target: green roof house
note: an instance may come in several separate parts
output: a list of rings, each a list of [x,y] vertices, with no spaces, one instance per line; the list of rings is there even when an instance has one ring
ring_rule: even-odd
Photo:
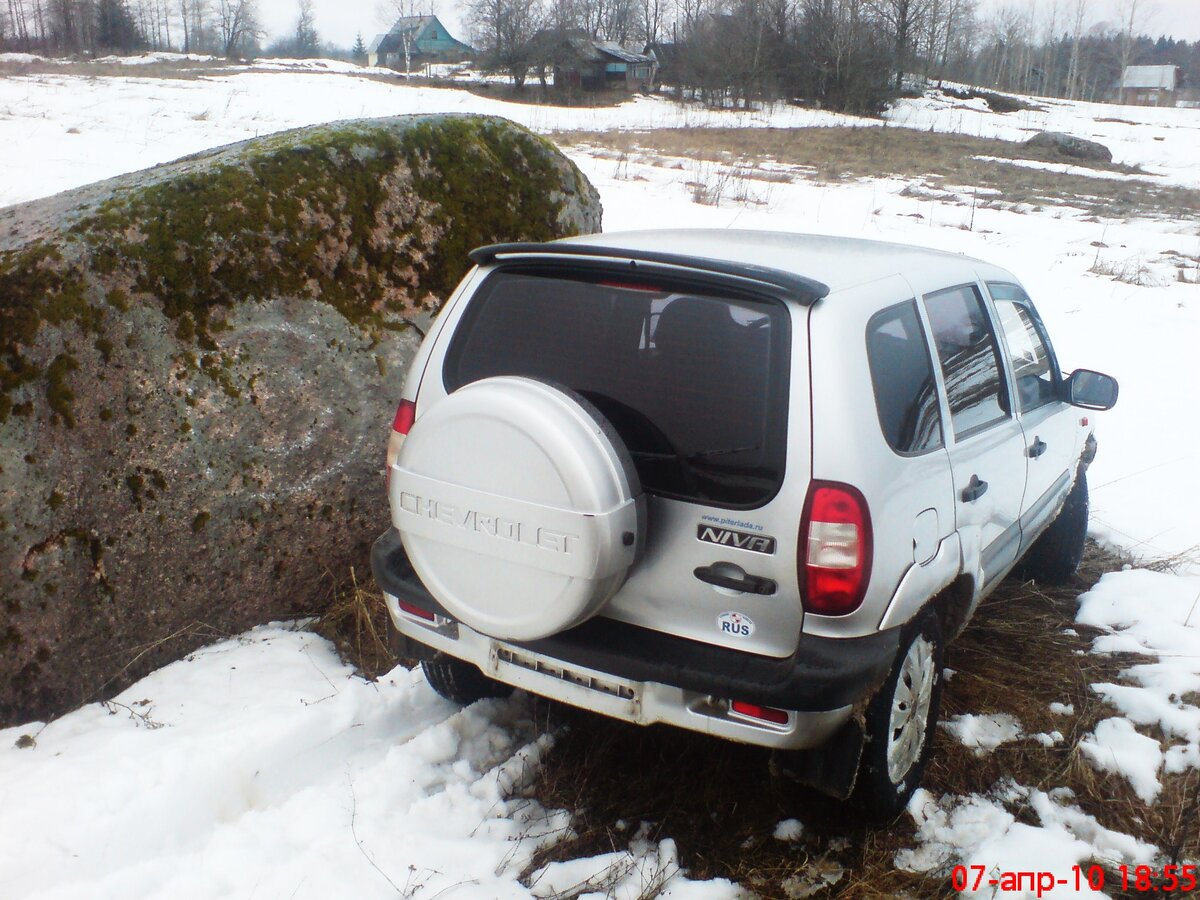
[[[472,55],[474,49],[452,36],[436,15],[423,16],[401,16],[386,34],[377,35],[368,48],[368,65],[387,67],[408,71],[427,63],[460,61]]]

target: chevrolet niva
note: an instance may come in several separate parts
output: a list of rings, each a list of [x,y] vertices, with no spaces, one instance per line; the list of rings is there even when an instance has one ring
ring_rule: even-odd
[[[962,630],[980,602],[1016,566],[1027,577],[1058,583],[1075,573],[1089,516],[1085,470],[1096,451],[1089,410],[1111,408],[1118,393],[1113,378],[1083,369],[1063,378],[1042,320],[1014,275],[993,265],[946,252],[865,240],[747,231],[670,230],[596,235],[547,243],[495,245],[471,253],[475,266],[448,301],[412,362],[386,456],[392,526],[372,548],[373,572],[389,606],[396,652],[419,659],[434,690],[460,704],[521,689],[636,724],[662,723],[773,749],[779,768],[880,818],[898,814],[920,781],[937,721],[945,644]]]

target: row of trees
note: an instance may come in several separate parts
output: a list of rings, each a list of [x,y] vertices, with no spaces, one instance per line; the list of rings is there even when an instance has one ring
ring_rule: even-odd
[[[737,104],[759,99],[803,98],[837,108],[864,111],[875,109],[902,89],[907,74],[1070,98],[1104,99],[1125,66],[1138,63],[1175,63],[1200,84],[1200,44],[1142,36],[1150,21],[1148,0],[1023,0],[982,11],[977,0],[469,0],[467,17],[486,66],[510,73],[520,85],[528,73],[551,66],[555,41],[531,40],[536,33],[582,31],[591,37],[639,47],[659,41],[676,45],[668,60],[668,80],[711,103]]]
[[[1182,68],[1186,84],[1200,85],[1200,43],[1143,36],[1150,23],[1149,0],[1021,0],[981,11],[978,0],[466,0],[470,37],[486,67],[509,73],[520,86],[530,72],[542,75],[559,63],[562,44],[552,36],[579,33],[639,49],[650,43],[674,45],[662,57],[667,82],[711,104],[734,105],[781,98],[810,100],[831,108],[874,112],[903,88],[905,74],[1051,96],[1103,100],[1129,64],[1176,64]],[[164,48],[231,56],[259,54],[262,34],[253,0],[0,0],[0,48],[61,55]],[[265,48],[273,55],[313,56],[330,50],[320,44],[310,0],[299,0],[294,30]],[[391,0],[385,15],[431,13],[431,0]],[[353,58],[366,56],[360,36]]]
[[[219,54],[227,57],[253,55],[260,52],[259,42],[263,36],[254,0],[0,0],[0,49],[55,55],[96,54],[152,49]],[[267,49],[278,55],[316,56],[322,51],[315,25],[312,0],[299,0],[295,32],[277,40]]]

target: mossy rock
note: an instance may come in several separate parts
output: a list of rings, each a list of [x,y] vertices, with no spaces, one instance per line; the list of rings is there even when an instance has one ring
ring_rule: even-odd
[[[219,634],[318,610],[352,565],[364,574],[369,543],[387,524],[381,462],[388,424],[419,335],[413,323],[428,321],[470,265],[467,250],[497,241],[551,239],[600,229],[599,196],[579,171],[548,142],[503,119],[468,116],[414,116],[327,124],[246,142],[0,211],[0,586],[0,725],[55,713],[105,694]]]

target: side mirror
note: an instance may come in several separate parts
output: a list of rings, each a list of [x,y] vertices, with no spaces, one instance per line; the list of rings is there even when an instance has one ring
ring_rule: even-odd
[[[1119,387],[1116,379],[1104,374],[1090,370],[1080,369],[1073,372],[1066,380],[1067,399],[1070,404],[1087,409],[1104,410],[1111,409],[1117,401]]]

